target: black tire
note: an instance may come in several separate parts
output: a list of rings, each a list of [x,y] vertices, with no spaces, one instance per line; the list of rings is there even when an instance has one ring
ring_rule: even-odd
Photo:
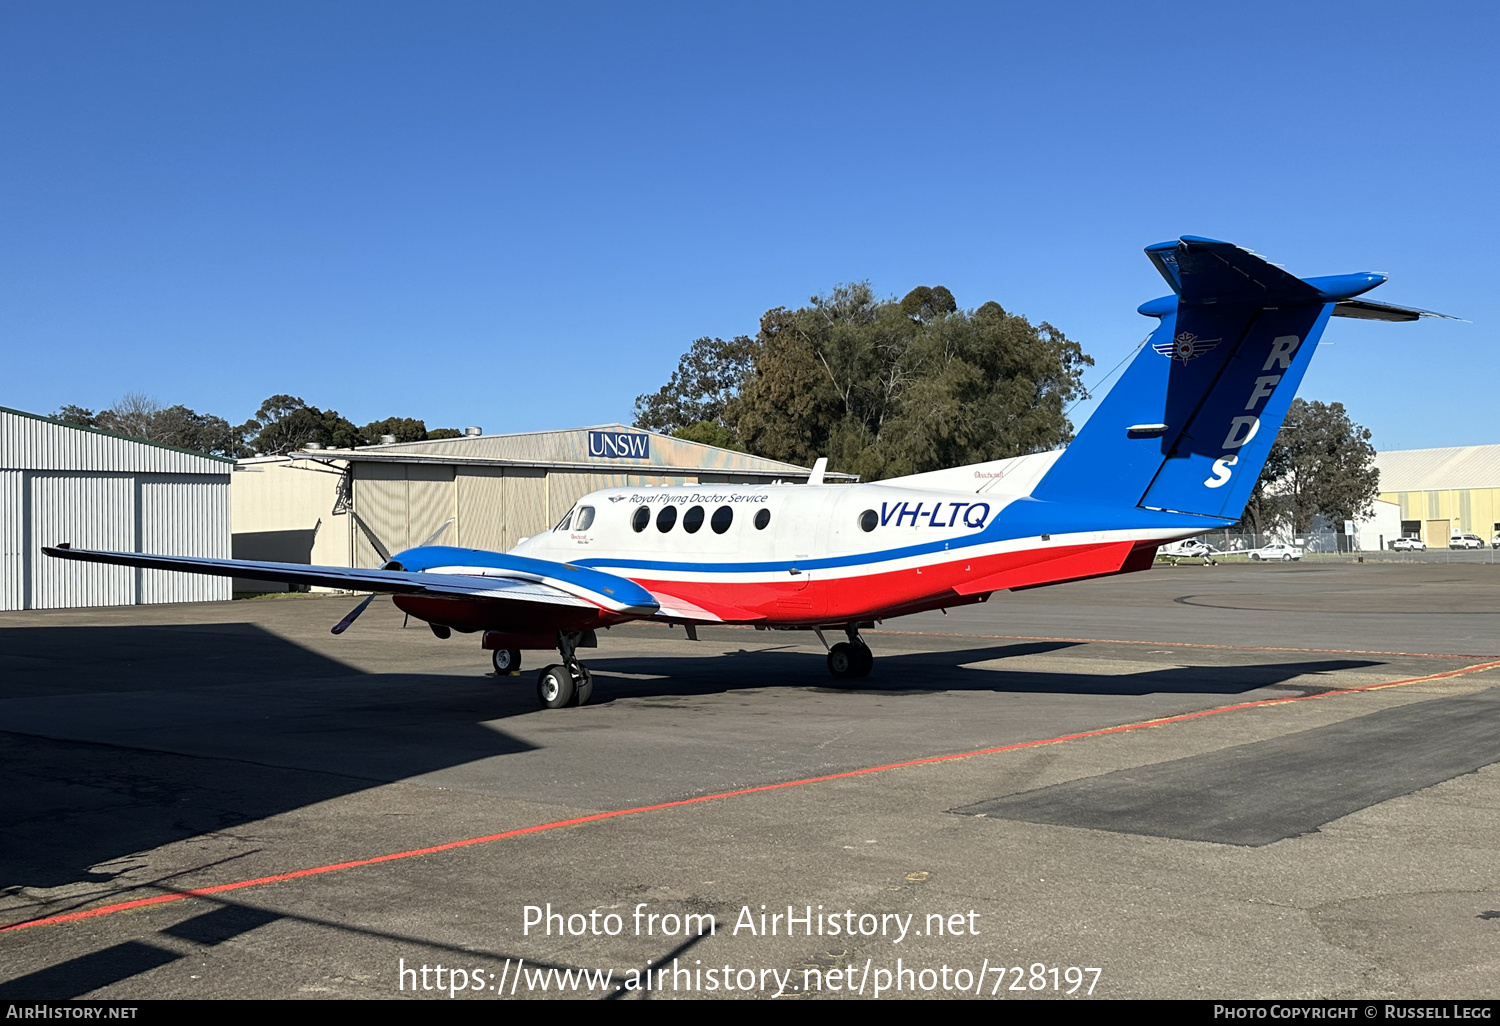
[[[500,676],[507,676],[518,672],[522,666],[521,651],[513,649],[497,649],[492,651],[492,661],[496,674]]]
[[[842,680],[857,679],[858,675],[859,658],[854,646],[846,642],[841,642],[832,646],[827,655],[826,661],[829,672],[835,679]]]
[[[861,679],[868,677],[873,668],[874,657],[870,649],[861,642],[851,645],[852,650],[855,655],[854,677]]]
[[[554,709],[566,707],[576,701],[576,689],[572,676],[565,667],[558,665],[551,665],[541,669],[538,674],[537,692],[539,701],[543,708]]]
[[[591,672],[579,663],[580,678],[575,679],[575,691],[573,705],[580,706],[587,705],[591,700],[593,692],[593,681]]]
[[[1282,557],[1282,562],[1291,561],[1293,558],[1290,553],[1285,553]]]

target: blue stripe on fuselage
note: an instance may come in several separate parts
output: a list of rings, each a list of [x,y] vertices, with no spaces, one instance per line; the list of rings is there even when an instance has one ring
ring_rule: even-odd
[[[601,557],[577,561],[577,565],[592,567],[618,567],[647,570],[737,573],[784,572],[793,566],[802,570],[845,568],[1026,538],[1038,538],[1044,534],[1069,534],[1100,531],[1138,530],[1145,531],[1180,530],[1189,534],[1227,526],[1230,522],[1219,519],[1136,508],[1088,507],[1021,498],[1002,508],[985,528],[968,535],[889,549],[824,558],[750,562],[666,561]]]

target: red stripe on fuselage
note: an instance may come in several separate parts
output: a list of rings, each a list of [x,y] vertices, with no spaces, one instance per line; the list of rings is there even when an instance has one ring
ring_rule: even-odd
[[[764,615],[763,623],[800,624],[879,618],[974,601],[992,591],[1119,572],[1135,543],[1121,541],[1086,545],[1065,545],[972,557],[915,567],[842,577],[819,577],[823,571],[811,570],[779,580],[698,582],[635,576],[631,578],[649,590],[685,600],[712,611],[716,606],[730,606]]]

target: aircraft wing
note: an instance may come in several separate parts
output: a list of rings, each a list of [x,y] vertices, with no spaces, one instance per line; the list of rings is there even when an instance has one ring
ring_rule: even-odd
[[[599,574],[608,581],[598,588],[569,581],[565,588],[535,580],[535,572],[508,577],[503,570],[491,570],[487,575],[320,566],[304,564],[176,556],[80,549],[61,545],[43,548],[43,553],[58,558],[143,568],[384,593],[500,599],[589,609],[599,608],[614,612],[647,617],[657,612],[658,604],[651,595],[625,578]]]

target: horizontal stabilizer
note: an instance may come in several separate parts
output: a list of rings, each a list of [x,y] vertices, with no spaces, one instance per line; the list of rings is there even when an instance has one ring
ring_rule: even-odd
[[[1186,235],[1180,239],[1146,248],[1148,256],[1184,303],[1260,303],[1266,301],[1317,302],[1321,295],[1313,286],[1253,254],[1232,244]]]
[[[1371,290],[1387,280],[1384,274],[1366,272],[1301,279],[1249,251],[1226,242],[1185,235],[1178,241],[1157,244],[1146,249],[1149,258],[1185,304],[1257,304],[1263,306],[1306,303],[1338,302]]]
[[[1455,320],[1462,320],[1462,318],[1426,310],[1364,300],[1346,300],[1336,304],[1332,316],[1360,319],[1402,322],[1416,321],[1422,318],[1437,318]]]

